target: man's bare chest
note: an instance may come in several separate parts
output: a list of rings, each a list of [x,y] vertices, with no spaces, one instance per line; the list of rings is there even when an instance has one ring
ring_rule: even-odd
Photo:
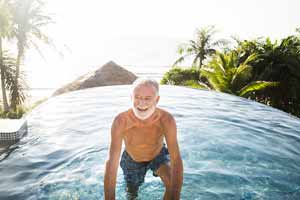
[[[164,134],[162,128],[157,126],[153,126],[151,127],[133,127],[125,132],[124,135],[124,140],[129,144],[156,144],[162,140]]]

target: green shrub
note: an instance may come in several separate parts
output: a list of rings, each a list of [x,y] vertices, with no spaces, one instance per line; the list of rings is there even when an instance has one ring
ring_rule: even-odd
[[[193,67],[185,69],[177,67],[172,68],[172,69],[165,73],[161,81],[161,84],[178,85],[185,85],[186,83],[186,81],[188,81],[192,80],[197,82],[199,79],[199,70]]]
[[[0,118],[18,119],[22,117],[24,113],[28,112],[27,111],[27,110],[28,109],[23,106],[17,106],[16,111],[11,110],[7,112],[4,112],[1,108],[0,113]]]
[[[203,85],[199,84],[199,82],[195,80],[187,80],[189,81],[185,81],[183,85],[189,87],[197,89],[206,89],[208,88]]]
[[[29,112],[42,103],[48,99],[49,98],[46,98],[39,100],[34,103],[33,104],[33,105],[29,107],[25,107],[24,105],[18,105],[16,111],[11,110],[5,113],[0,105],[0,118],[18,119],[22,118],[22,117],[24,114]]]

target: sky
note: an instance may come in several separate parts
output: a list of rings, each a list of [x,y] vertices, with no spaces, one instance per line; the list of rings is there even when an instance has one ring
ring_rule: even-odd
[[[122,66],[132,66],[140,68],[152,68],[172,65],[178,56],[177,51],[178,45],[194,38],[195,29],[211,25],[215,25],[218,32],[215,37],[228,39],[232,36],[236,36],[242,39],[253,39],[260,36],[279,39],[295,33],[295,28],[300,27],[300,14],[298,10],[300,6],[300,1],[294,0],[214,0],[207,1],[203,0],[153,0],[149,1],[143,0],[83,0],[72,1],[68,0],[47,0],[47,12],[50,13],[55,22],[44,31],[51,37],[56,45],[55,49],[41,45],[45,60],[34,50],[27,51],[24,68],[30,87],[35,88],[42,88],[47,87],[56,88],[89,71],[93,70],[111,60]]]

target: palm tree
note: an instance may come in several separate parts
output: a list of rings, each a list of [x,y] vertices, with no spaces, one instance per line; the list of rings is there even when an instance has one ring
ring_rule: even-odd
[[[44,14],[44,3],[39,0],[14,0],[14,3],[12,7],[13,18],[14,28],[14,35],[17,40],[17,46],[18,50],[16,62],[16,74],[15,79],[16,83],[16,87],[12,97],[11,107],[15,110],[18,103],[17,96],[14,95],[19,94],[18,88],[19,84],[18,84],[20,72],[20,66],[24,57],[25,51],[28,48],[32,46],[40,53],[41,53],[40,49],[38,48],[37,41],[41,41],[49,45],[51,42],[47,35],[42,32],[42,28],[52,23],[52,18]]]
[[[11,32],[11,16],[9,11],[8,2],[4,0],[0,0],[0,60],[1,80],[1,84],[2,94],[3,106],[4,112],[8,112],[10,110],[9,109],[6,92],[5,81],[5,67],[3,47],[3,39],[5,39],[9,37]]]
[[[27,96],[26,96],[25,92],[28,88],[27,84],[25,80],[25,76],[23,72],[21,72],[17,83],[15,80],[16,72],[16,68],[15,63],[16,65],[16,60],[5,51],[3,53],[3,69],[1,72],[5,78],[4,81],[5,89],[9,91],[10,95],[10,99],[11,99],[15,98],[17,105],[22,104],[25,100]]]
[[[238,54],[234,51],[227,53],[217,53],[215,57],[205,66],[201,70],[201,76],[206,78],[209,84],[201,83],[202,85],[206,85],[207,88],[213,89],[218,91],[232,94],[243,97],[247,97],[250,93],[262,90],[269,87],[274,87],[278,85],[278,82],[254,81],[250,81],[252,75],[252,71],[253,67],[248,64],[256,59],[258,55],[254,54],[250,55],[244,62],[240,63]]]
[[[215,54],[216,50],[215,48],[219,46],[223,46],[227,44],[228,42],[224,40],[219,40],[213,41],[213,37],[216,32],[214,26],[209,26],[204,28],[198,29],[196,31],[196,36],[195,40],[191,40],[187,43],[180,45],[178,49],[178,52],[180,56],[175,62],[173,65],[174,66],[182,62],[188,57],[194,56],[193,63],[192,61],[192,66],[196,66],[199,70],[202,66],[204,61],[207,57],[212,55]]]

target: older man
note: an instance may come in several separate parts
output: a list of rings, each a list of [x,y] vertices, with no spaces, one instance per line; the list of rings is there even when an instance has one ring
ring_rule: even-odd
[[[183,166],[178,145],[177,138],[176,122],[171,114],[160,108],[156,107],[159,100],[159,86],[156,81],[149,79],[138,79],[133,83],[132,100],[132,108],[117,115],[114,120],[111,129],[111,141],[108,159],[106,165],[104,183],[105,200],[115,200],[115,192],[117,171],[119,163],[123,139],[125,144],[125,149],[122,154],[120,164],[125,178],[127,194],[128,199],[136,199],[139,187],[144,181],[146,173],[150,168],[153,172],[153,175],[160,177],[165,186],[164,200],[179,200],[182,185],[183,173]],[[164,137],[167,145],[167,148],[164,143]]]

